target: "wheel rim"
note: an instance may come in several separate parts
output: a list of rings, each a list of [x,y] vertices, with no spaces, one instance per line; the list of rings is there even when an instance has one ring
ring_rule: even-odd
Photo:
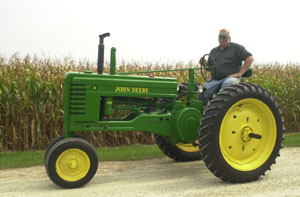
[[[87,154],[83,151],[79,149],[73,148],[74,149],[69,149],[60,154],[56,162],[56,170],[59,177],[66,181],[72,182],[77,181],[81,179],[86,176],[90,168],[90,160]]]
[[[185,152],[197,152],[199,151],[199,147],[198,143],[199,144],[198,140],[194,142],[196,143],[194,144],[178,143],[177,142],[176,147]]]
[[[249,98],[241,100],[233,105],[227,112],[224,117],[221,125],[219,138],[220,148],[223,157],[230,166],[241,171],[249,171],[257,169],[265,163],[273,151],[277,137],[277,133],[276,122],[273,113],[267,105],[258,99]],[[260,135],[262,139],[258,139]],[[254,134],[254,138],[248,135],[253,136]]]

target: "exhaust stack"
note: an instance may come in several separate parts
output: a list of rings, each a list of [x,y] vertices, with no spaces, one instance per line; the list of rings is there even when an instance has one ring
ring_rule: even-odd
[[[102,74],[103,73],[104,59],[104,38],[110,36],[110,33],[104,33],[106,34],[99,35],[100,39],[100,42],[98,46],[98,66],[97,70],[99,74]]]

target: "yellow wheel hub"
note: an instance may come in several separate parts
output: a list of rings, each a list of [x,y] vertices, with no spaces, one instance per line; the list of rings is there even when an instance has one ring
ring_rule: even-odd
[[[90,168],[90,160],[87,154],[83,151],[79,149],[73,148],[74,149],[69,149],[60,154],[56,162],[56,170],[59,177],[66,181],[72,182],[77,181],[81,179],[86,176]]]
[[[230,166],[241,171],[250,171],[256,169],[264,164],[270,156],[274,148],[277,136],[276,122],[273,113],[267,105],[258,99],[248,98],[239,101],[230,108],[225,115],[221,124],[219,140],[220,148],[223,157]]]
[[[177,142],[176,147],[180,149],[185,152],[198,152],[199,150],[199,145],[198,145],[199,143],[197,139],[195,142],[195,144],[178,143]]]
[[[245,127],[241,130],[241,138],[243,142],[248,142],[253,138],[249,137],[250,132],[251,133],[253,133],[253,129],[252,131],[251,127],[247,126]]]

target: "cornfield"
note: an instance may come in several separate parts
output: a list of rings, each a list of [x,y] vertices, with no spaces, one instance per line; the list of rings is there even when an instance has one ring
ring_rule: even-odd
[[[70,58],[66,58],[62,60],[55,60],[47,58],[29,57],[19,58],[16,54],[6,61],[0,56],[0,151],[15,150],[37,150],[44,149],[52,139],[63,134],[63,90],[63,78],[65,73],[69,71],[80,71],[91,70],[96,73],[96,66],[86,61],[76,62]],[[299,121],[300,113],[300,69],[299,64],[291,64],[285,65],[275,64],[253,65],[254,74],[252,78],[247,81],[261,86],[269,90],[276,98],[280,105],[283,112],[287,132],[298,132],[300,125]],[[106,146],[115,146],[139,143],[144,144],[154,144],[154,139],[150,133],[142,132],[83,132],[78,134],[87,139],[97,147]],[[196,67],[193,63],[185,64],[180,62],[169,64],[128,62],[122,62],[116,72],[124,72]],[[164,76],[177,78],[180,83],[188,80],[188,72],[181,71],[179,72],[167,72],[155,73],[155,76]],[[198,71],[196,75],[197,82],[203,82]]]

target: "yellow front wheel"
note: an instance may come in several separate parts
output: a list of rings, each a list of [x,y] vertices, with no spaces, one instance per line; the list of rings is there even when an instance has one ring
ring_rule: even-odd
[[[96,152],[92,145],[83,139],[79,138],[66,138],[56,143],[48,152],[45,159],[45,165],[47,173],[49,177],[53,182],[62,187],[67,188],[75,188],[80,187],[90,181],[96,173],[98,166],[98,160]]]
[[[282,114],[278,104],[270,93],[261,87],[251,84],[243,83],[231,86],[218,93],[214,100],[213,99],[206,110],[202,120],[202,124],[199,132],[200,152],[202,153],[204,161],[211,172],[216,176],[225,181],[234,182],[245,182],[255,180],[266,173],[275,162],[277,155],[278,157],[284,130]]]
[[[56,171],[59,177],[66,181],[73,182],[80,180],[86,176],[90,168],[90,160],[86,152],[85,152],[80,149],[76,148],[72,148],[65,151],[60,154],[56,161]]]

